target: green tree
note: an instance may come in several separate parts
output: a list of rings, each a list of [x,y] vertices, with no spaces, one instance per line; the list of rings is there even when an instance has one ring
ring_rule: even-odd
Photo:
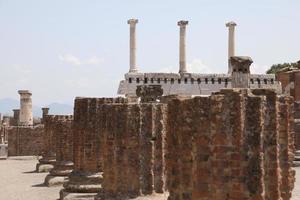
[[[299,67],[300,61],[292,63],[291,63],[275,64],[270,67],[270,69],[265,72],[268,74],[274,74],[284,69],[289,70],[293,68],[298,68],[300,69]]]

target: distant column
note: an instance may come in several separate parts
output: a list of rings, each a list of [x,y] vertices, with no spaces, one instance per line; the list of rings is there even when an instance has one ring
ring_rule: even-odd
[[[19,90],[18,92],[20,95],[20,110],[19,121],[19,125],[26,126],[32,126],[33,124],[32,106],[32,101],[31,97],[32,93],[28,90]]]
[[[228,32],[229,30],[228,35],[228,72],[229,74],[232,73],[232,68],[229,61],[231,57],[235,56],[235,26],[238,25],[234,22],[232,21],[227,23],[226,22],[226,27],[228,27]]]
[[[138,23],[138,19],[130,19],[126,22],[130,25],[130,68],[129,72],[133,73],[138,72],[138,70],[136,64],[136,24]]]
[[[14,126],[18,126],[19,121],[20,109],[13,109],[13,124]]]
[[[178,21],[178,25],[180,28],[180,32],[179,49],[179,67],[180,65],[179,73],[185,73],[187,72],[186,65],[186,26],[188,23],[188,21]]]
[[[46,122],[45,121],[46,114],[47,116],[49,113],[49,108],[47,107],[43,107],[42,110],[42,123]]]

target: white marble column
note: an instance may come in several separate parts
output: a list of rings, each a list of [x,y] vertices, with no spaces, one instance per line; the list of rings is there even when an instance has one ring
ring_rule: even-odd
[[[238,25],[234,22],[233,21],[226,23],[226,27],[228,27],[228,73],[231,74],[232,72],[232,66],[231,68],[230,63],[229,61],[231,57],[235,56],[235,26]]]
[[[181,20],[183,21],[178,21],[178,25],[180,28],[180,32],[179,49],[179,67],[180,65],[179,73],[185,73],[187,72],[186,63],[186,26],[188,23],[188,21],[185,21]]]
[[[129,72],[133,73],[138,72],[138,70],[136,64],[136,24],[138,23],[138,19],[130,19],[126,22],[130,25],[130,67]]]
[[[20,95],[20,106],[19,121],[19,125],[26,126],[31,126],[33,125],[33,121],[32,106],[31,92],[27,90],[19,90],[18,92]]]

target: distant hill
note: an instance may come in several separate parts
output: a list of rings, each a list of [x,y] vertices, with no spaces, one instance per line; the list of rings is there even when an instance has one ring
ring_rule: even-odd
[[[0,113],[2,113],[2,115],[11,115],[13,114],[12,109],[15,109],[20,107],[20,105],[19,101],[14,99],[8,98],[3,98],[5,99],[0,99]]]
[[[13,113],[12,110],[20,107],[19,100],[8,98],[3,98],[5,99],[0,99],[0,113],[3,115],[11,115],[12,117]],[[52,103],[47,106],[48,107],[50,108],[49,113],[49,114],[53,114],[57,115],[59,114],[63,115],[68,114],[73,114],[73,106],[71,105],[59,103]],[[41,117],[42,113],[41,106],[35,105],[33,105],[33,113],[34,117]]]

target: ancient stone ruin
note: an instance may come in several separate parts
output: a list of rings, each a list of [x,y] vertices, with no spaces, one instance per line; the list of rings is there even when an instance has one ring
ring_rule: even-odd
[[[283,87],[273,75],[250,74],[251,57],[235,56],[234,33],[236,23],[230,22],[225,25],[229,28],[228,74],[212,74],[206,75],[187,72],[185,42],[187,21],[178,21],[180,29],[179,73],[139,73],[136,63],[136,35],[135,30],[138,20],[132,19],[127,21],[130,26],[130,68],[124,79],[120,84],[119,93],[126,97],[108,98],[90,98],[76,97],[73,115],[49,115],[49,108],[42,108],[43,112],[41,123],[35,124],[32,115],[32,107],[31,92],[27,90],[20,90],[20,109],[14,109],[14,117],[4,117],[1,127],[1,143],[8,143],[8,156],[33,155],[41,156],[36,166],[36,172],[48,172],[43,183],[47,186],[64,185],[59,195],[61,200],[123,200],[145,196],[150,199],[157,194],[160,199],[178,200],[289,200],[294,187],[295,173],[293,166],[295,148],[300,149],[300,105],[298,97],[299,80],[298,71],[284,72],[278,75]],[[284,95],[280,94],[283,89]]]
[[[294,172],[292,168],[294,146],[293,133],[293,111],[294,103],[292,98],[276,95],[275,91],[265,90],[255,90],[227,89],[208,97],[182,98],[178,96],[165,97],[161,102],[152,102],[130,103],[124,98],[111,99],[107,98],[79,98],[75,101],[74,124],[74,171],[69,175],[70,181],[64,185],[65,189],[61,191],[61,199],[83,198],[90,199],[124,199],[157,193],[168,194],[168,199],[204,199],[208,200],[229,199],[290,199],[294,181]]]

